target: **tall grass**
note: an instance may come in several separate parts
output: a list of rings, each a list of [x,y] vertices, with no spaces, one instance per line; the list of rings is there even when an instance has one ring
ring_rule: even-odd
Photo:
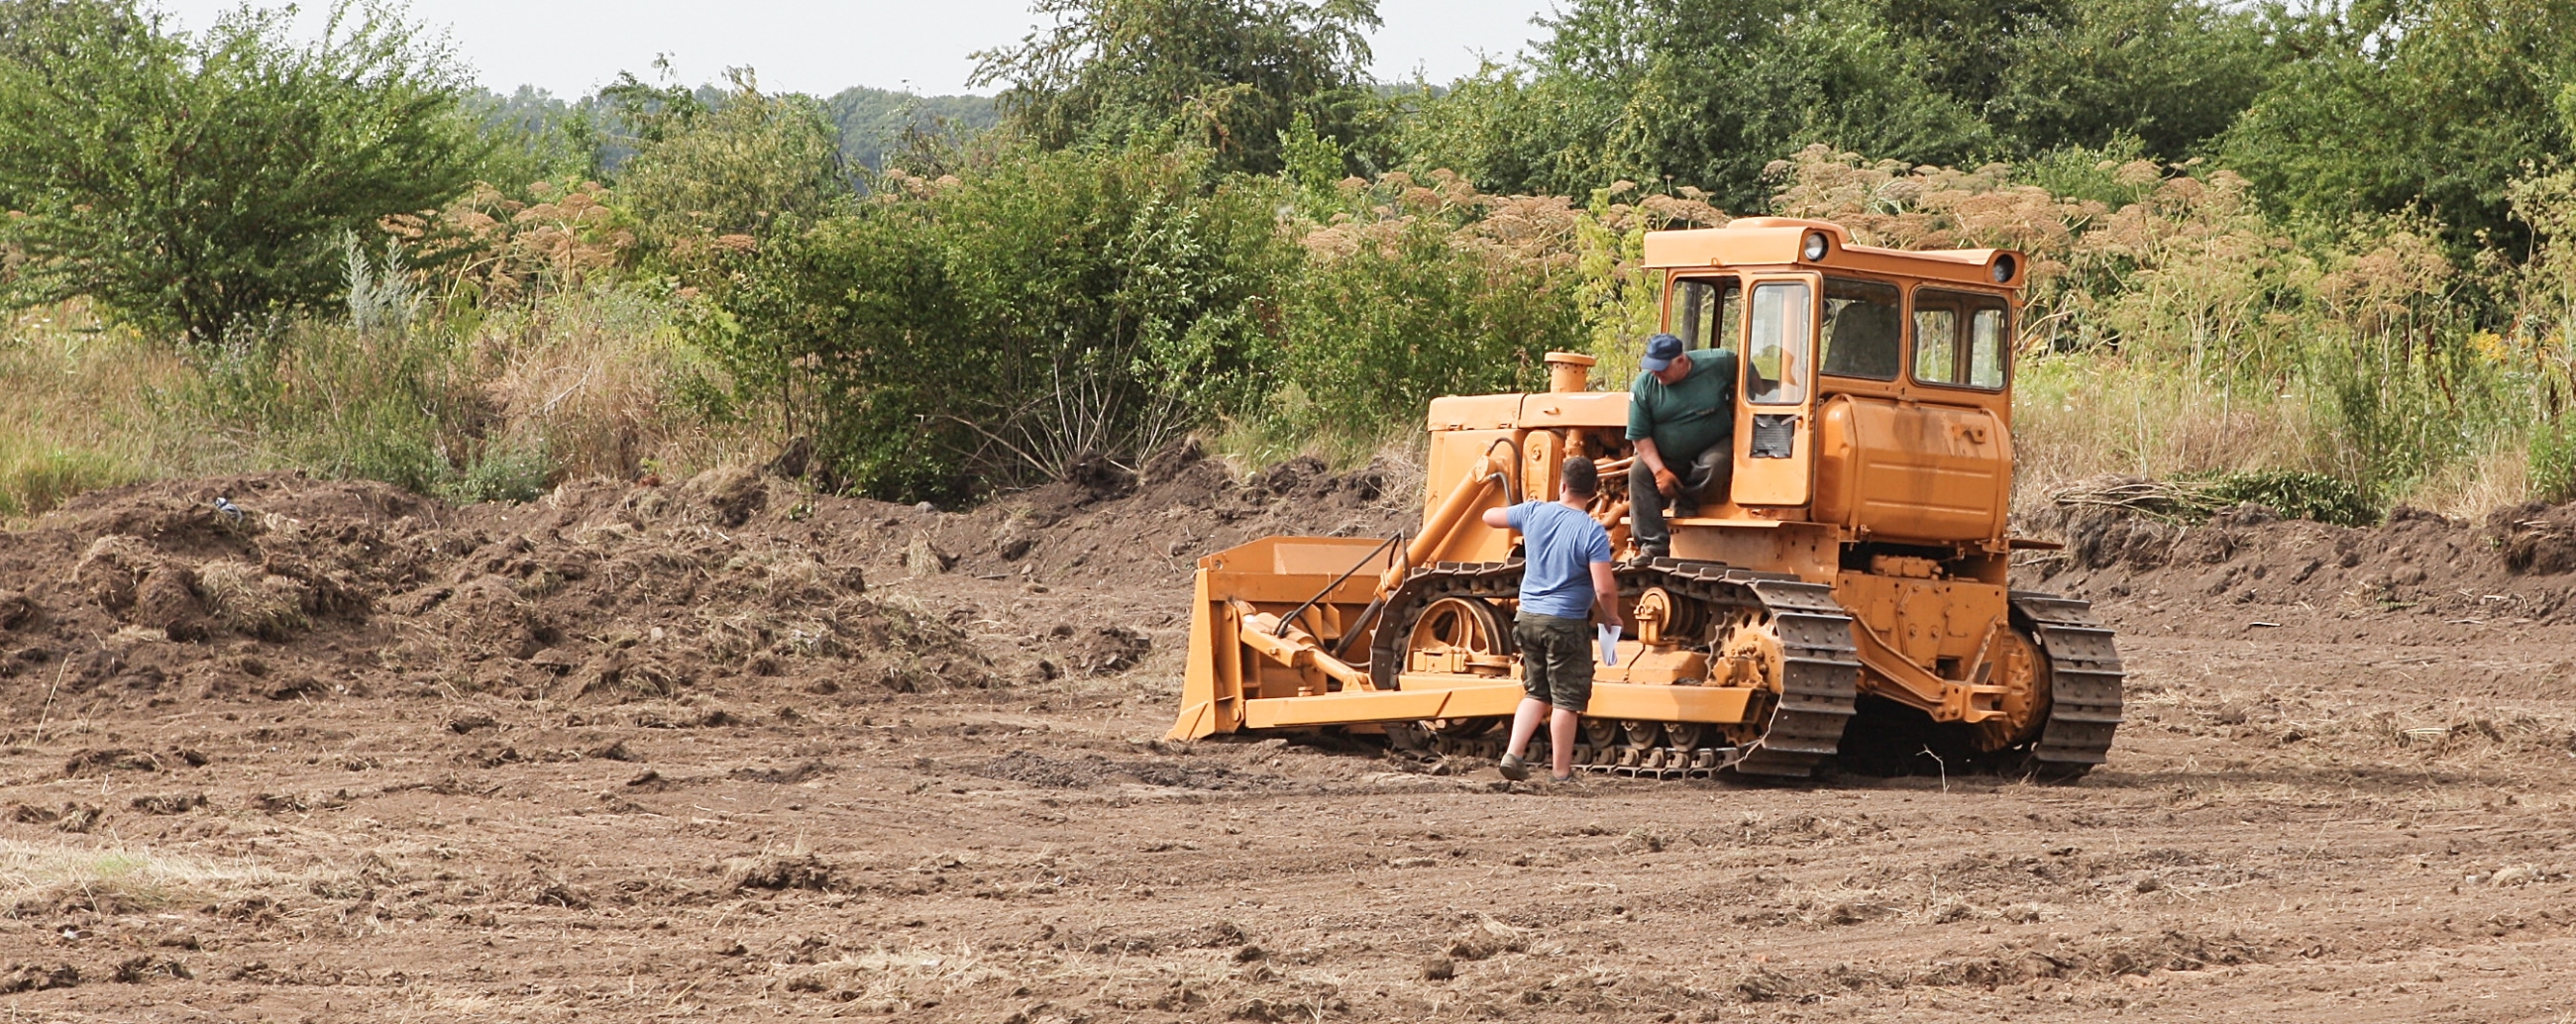
[[[706,371],[675,338],[668,299],[601,285],[547,295],[485,314],[389,320],[367,316],[303,320],[215,347],[182,351],[100,323],[78,304],[32,311],[0,326],[0,389],[12,397],[0,410],[0,517],[15,520],[38,515],[83,490],[151,479],[294,468],[333,478],[377,480],[454,500],[525,500],[564,478],[593,475],[685,474],[717,463],[764,456],[772,440],[701,417],[681,392]]]
[[[2331,474],[2381,509],[2403,503],[2466,516],[2530,498],[2576,499],[2576,456],[2563,441],[2571,398],[2568,334],[2576,280],[2576,173],[2535,174],[2514,189],[2514,214],[2535,230],[2530,254],[2449,251],[2431,225],[2406,215],[2326,225],[2285,223],[2266,214],[2245,181],[2223,170],[2157,164],[2112,152],[2063,152],[2022,167],[1918,168],[1814,148],[1774,165],[1783,212],[1837,219],[1867,243],[1917,248],[1987,245],[2017,248],[2031,255],[2016,405],[2023,501],[2077,478],[2109,473],[2158,477],[2271,469]]]
[[[777,442],[760,431],[709,421],[692,398],[721,372],[682,339],[672,320],[672,298],[643,289],[589,288],[498,311],[481,322],[472,342],[477,376],[501,421],[522,436],[537,440],[559,475],[631,478],[643,472],[674,473],[768,455]]]
[[[211,447],[165,416],[166,397],[191,377],[181,360],[164,347],[145,342],[131,332],[103,327],[82,303],[28,311],[0,323],[0,393],[9,397],[0,407],[0,519],[18,519],[39,514],[78,492],[147,479],[174,465],[194,465]]]
[[[2154,477],[2276,469],[2327,470],[2317,439],[2323,415],[2302,395],[2226,396],[2184,375],[2138,369],[2115,355],[2089,354],[2027,357],[2017,371],[2013,432],[2017,453],[2016,496],[2025,504],[2082,478],[2111,474]]]

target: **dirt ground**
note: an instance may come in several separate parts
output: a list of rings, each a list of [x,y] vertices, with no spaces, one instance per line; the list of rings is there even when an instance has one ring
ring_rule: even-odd
[[[1244,480],[1185,452],[957,514],[811,496],[745,471],[656,486],[578,483],[532,505],[447,508],[383,488],[265,475],[98,492],[0,541],[0,1003],[15,1020],[635,1020],[850,1016],[939,1021],[1640,1020],[2576,1021],[2576,508],[2509,510],[2476,525],[2409,513],[2374,531],[2238,514],[2192,530],[2104,514],[2039,517],[2074,546],[2025,566],[2026,584],[2093,597],[2124,637],[2129,713],[2108,767],[2068,787],[1942,771],[1785,785],[1592,779],[1570,787],[1504,785],[1484,765],[1425,764],[1342,738],[1162,744],[1178,691],[1190,559],[1267,532],[1389,533],[1413,521],[1420,479],[1393,467],[1342,477],[1293,463]]]

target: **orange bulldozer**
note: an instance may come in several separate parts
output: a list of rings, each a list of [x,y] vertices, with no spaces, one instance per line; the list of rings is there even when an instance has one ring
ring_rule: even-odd
[[[1407,749],[1490,757],[1521,693],[1510,624],[1521,570],[1517,535],[1482,523],[1482,509],[1556,494],[1559,469],[1573,455],[1594,459],[1603,481],[1589,511],[1612,535],[1622,608],[1637,626],[1597,677],[1574,762],[1594,771],[1651,777],[1808,776],[1848,748],[1897,741],[2062,778],[2102,763],[2120,719],[2122,672],[2113,637],[2079,600],[2009,589],[2011,552],[2054,545],[2010,536],[2012,354],[2025,261],[2015,252],[1987,249],[1907,251],[1852,244],[1834,223],[1769,217],[1646,235],[1644,264],[1663,278],[1663,326],[1690,349],[1729,348],[1737,355],[1730,473],[1717,473],[1691,513],[1668,519],[1670,554],[1642,551],[1630,536],[1628,391],[1590,391],[1590,355],[1550,353],[1548,392],[1444,397],[1429,403],[1426,511],[1418,531],[1391,539],[1277,536],[1199,559],[1183,701],[1171,738],[1327,727],[1382,732]]]

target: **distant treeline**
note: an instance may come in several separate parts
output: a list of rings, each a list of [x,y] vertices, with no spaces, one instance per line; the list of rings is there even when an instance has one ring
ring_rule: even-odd
[[[881,169],[886,148],[917,132],[971,135],[994,127],[1001,117],[990,97],[966,95],[919,96],[910,92],[855,86],[822,99],[822,106],[836,130],[841,154],[853,167]],[[618,105],[597,94],[568,100],[524,84],[507,96],[478,87],[469,102],[495,129],[550,158],[573,159],[582,156],[580,143],[587,142],[587,158],[604,173],[615,169],[636,152],[618,119]],[[712,84],[691,90],[702,102],[722,104],[725,92]]]

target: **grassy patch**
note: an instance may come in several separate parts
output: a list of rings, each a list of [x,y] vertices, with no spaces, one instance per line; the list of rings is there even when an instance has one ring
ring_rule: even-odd
[[[100,912],[149,911],[174,906],[226,901],[261,895],[278,896],[307,891],[338,876],[311,872],[290,873],[247,862],[220,861],[167,854],[141,847],[76,845],[63,842],[34,842],[0,839],[0,909],[15,915],[45,912],[70,901]]]
[[[18,434],[0,435],[0,519],[15,520],[44,513],[73,495],[96,488],[132,482],[144,474],[111,454],[95,451],[39,447],[45,439]]]
[[[375,480],[459,502],[531,500],[559,479],[597,474],[628,479],[650,469],[677,476],[726,461],[763,461],[773,452],[756,427],[710,425],[680,393],[713,371],[694,359],[670,329],[671,301],[626,290],[563,293],[485,315],[362,330],[334,321],[307,319],[221,349],[184,352],[99,321],[79,303],[30,311],[0,323],[0,465],[0,521],[29,519],[86,490],[157,479],[272,469],[298,469],[325,477]]]
[[[0,519],[20,519],[41,514],[81,491],[147,479],[192,463],[191,453],[212,448],[204,436],[193,434],[168,418],[165,392],[188,375],[182,360],[125,332],[103,326],[78,303],[24,313],[0,323],[0,393],[9,397],[0,407]]]

